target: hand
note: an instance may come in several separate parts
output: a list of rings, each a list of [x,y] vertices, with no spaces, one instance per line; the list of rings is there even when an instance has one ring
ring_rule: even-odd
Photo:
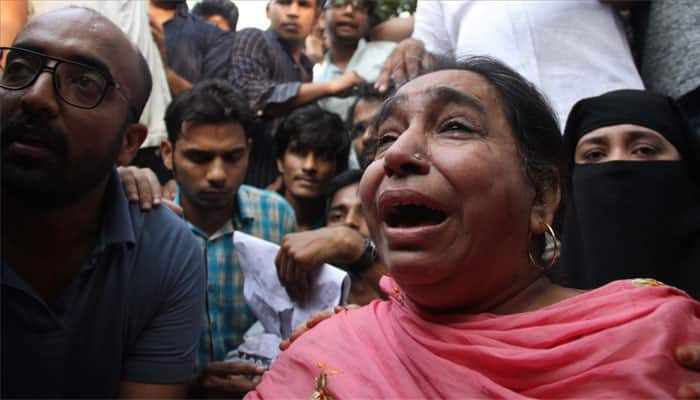
[[[331,94],[335,96],[342,97],[349,95],[351,90],[356,86],[366,81],[354,70],[353,70],[343,74],[343,75],[331,82]]]
[[[158,47],[162,62],[164,67],[167,67],[167,55],[164,42],[165,42],[164,31],[162,25],[158,23],[154,16],[149,13],[149,22],[151,34],[156,45]]]
[[[680,346],[676,348],[675,355],[678,362],[684,367],[698,371],[700,371],[700,345],[688,345],[686,346]],[[679,398],[686,399],[700,399],[700,382],[695,382],[693,383],[687,383],[682,385],[679,389],[677,394]]]
[[[289,234],[284,237],[275,261],[280,282],[286,289],[289,295],[293,300],[300,301],[304,299],[309,289],[312,274],[316,273],[323,263],[347,264],[361,257],[365,245],[364,238],[355,230],[345,226],[327,227],[314,230]]]
[[[212,362],[207,365],[207,367],[197,379],[196,383],[199,389],[203,392],[201,397],[227,397],[242,398],[248,392],[255,389],[260,381],[265,368],[256,364],[249,363],[227,362]],[[252,380],[249,376],[253,376]]]
[[[433,63],[433,58],[430,53],[426,51],[423,43],[415,39],[409,38],[400,42],[398,46],[394,49],[385,62],[375,83],[375,88],[382,93],[385,93],[391,85],[392,80],[396,88],[400,86],[407,81],[414,78],[423,71],[430,69]]]
[[[153,171],[147,168],[138,168],[131,165],[126,167],[118,167],[117,171],[123,184],[126,195],[130,202],[135,203],[139,203],[142,211],[149,211],[154,206],[158,206],[161,202],[161,188],[157,177]]]
[[[317,313],[312,316],[305,322],[296,327],[290,336],[290,337],[282,341],[279,346],[280,350],[284,351],[296,340],[305,333],[314,327],[319,323],[342,311],[358,308],[361,307],[352,303],[346,306],[336,306],[332,312],[328,310]]]
[[[174,200],[176,196],[177,190],[177,184],[175,180],[171,179],[163,185],[161,192],[162,198],[170,200]]]

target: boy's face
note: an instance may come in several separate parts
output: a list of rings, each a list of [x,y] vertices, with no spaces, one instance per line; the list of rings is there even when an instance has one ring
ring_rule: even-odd
[[[326,7],[323,13],[327,28],[327,32],[333,39],[349,43],[355,43],[367,35],[369,28],[369,16],[365,1],[359,0],[354,1],[336,0],[331,0]]]
[[[209,210],[225,208],[231,206],[246,175],[251,141],[245,137],[243,127],[236,122],[217,124],[201,124],[191,125],[183,122],[182,132],[174,147],[167,141],[162,144],[164,164],[172,171],[180,188],[183,205]]]
[[[267,5],[266,12],[271,24],[271,28],[279,35],[281,39],[287,42],[294,42],[303,43],[304,39],[310,34],[318,19],[319,15],[319,11],[315,2],[321,0],[271,0]]]
[[[277,160],[278,169],[282,177],[285,189],[289,195],[299,198],[308,199],[315,199],[325,196],[330,180],[336,175],[336,168],[335,159],[331,159],[327,156],[317,155],[313,152],[303,152],[292,150],[295,147],[290,143],[282,158]]]

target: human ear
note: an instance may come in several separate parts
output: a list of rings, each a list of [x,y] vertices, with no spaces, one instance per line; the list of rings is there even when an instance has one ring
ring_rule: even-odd
[[[557,169],[551,166],[551,169],[542,173],[542,179],[538,182],[539,188],[538,192],[535,197],[530,214],[530,231],[534,234],[543,234],[545,231],[545,224],[552,226],[554,221],[554,217],[558,208],[561,199],[560,188],[560,177]]]
[[[169,140],[165,140],[161,142],[161,156],[164,164],[168,170],[173,170],[173,164],[172,160],[174,147]]]
[[[278,172],[281,174],[283,174],[285,169],[284,170],[284,165],[282,160],[281,159],[277,159],[276,161]]]
[[[128,126],[125,131],[117,159],[117,165],[124,166],[130,164],[133,159],[136,155],[141,145],[146,138],[148,132],[148,128],[141,124],[135,123]]]

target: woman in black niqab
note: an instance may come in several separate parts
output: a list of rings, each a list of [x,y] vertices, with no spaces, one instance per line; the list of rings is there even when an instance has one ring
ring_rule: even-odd
[[[700,298],[700,146],[680,109],[671,98],[639,90],[619,90],[579,101],[571,111],[564,134],[564,170],[569,172],[563,182],[569,205],[565,213],[560,264],[564,280],[571,286],[584,289],[597,287],[614,280],[632,278],[652,278],[684,290],[696,299]],[[583,136],[597,129],[622,124],[631,124],[651,129],[664,137],[680,154],[680,161],[612,161],[596,163],[575,163],[576,146]]]

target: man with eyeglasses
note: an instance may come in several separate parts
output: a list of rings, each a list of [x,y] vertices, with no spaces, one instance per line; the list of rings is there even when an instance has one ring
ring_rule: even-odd
[[[0,78],[0,110],[2,154],[2,336],[2,397],[183,397],[192,371],[203,308],[204,276],[202,253],[183,222],[164,207],[143,215],[136,205],[129,206],[113,165],[130,160],[146,136],[146,129],[137,122],[150,92],[151,82],[146,62],[117,26],[93,10],[72,7],[43,14],[32,19],[18,34],[12,48],[1,48],[6,66]]]
[[[324,82],[333,80],[340,76],[347,71],[353,70],[369,82],[373,82],[377,78],[384,62],[397,44],[393,42],[379,41],[366,41],[370,27],[370,20],[376,5],[376,0],[324,0],[322,17],[325,23],[329,46],[328,50],[314,77],[314,82]],[[342,97],[329,97],[319,100],[319,104],[324,108],[337,114],[342,118],[346,117],[348,110],[355,101],[355,96]],[[352,165],[353,169],[360,166]]]

